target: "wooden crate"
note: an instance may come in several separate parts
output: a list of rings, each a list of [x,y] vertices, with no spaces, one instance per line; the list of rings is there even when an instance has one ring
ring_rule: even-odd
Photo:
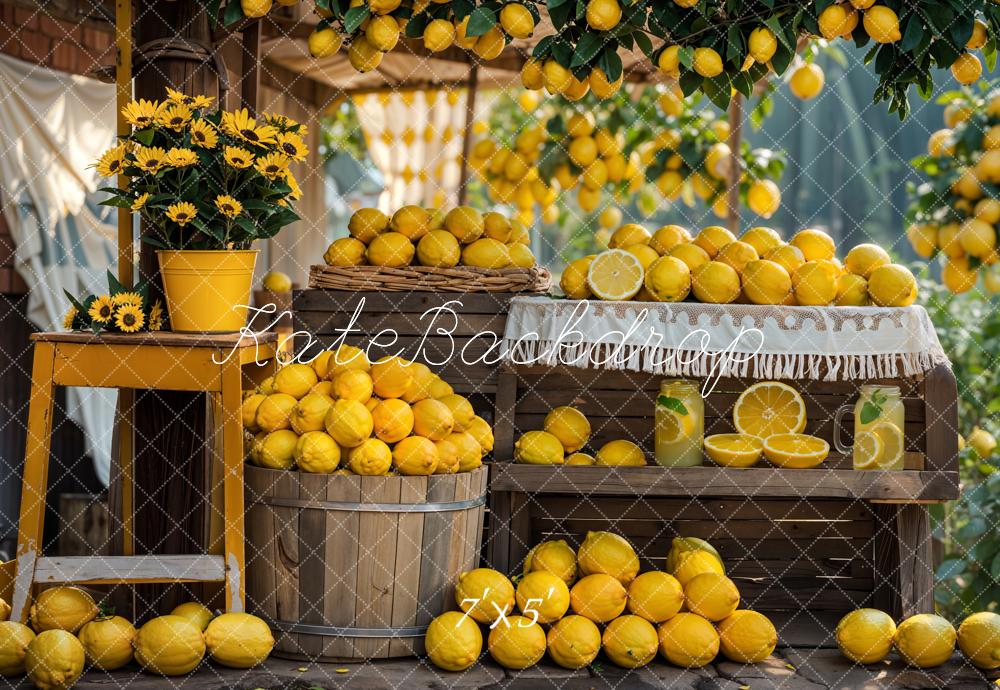
[[[879,382],[901,387],[906,411],[907,470],[891,472],[853,471],[850,458],[833,452],[821,469],[799,470],[761,466],[744,469],[719,468],[706,459],[701,467],[668,469],[652,464],[654,404],[662,376],[560,367],[512,367],[502,374],[498,394],[498,417],[488,553],[493,566],[506,571],[518,568],[529,547],[543,538],[565,538],[576,545],[589,529],[611,529],[635,542],[647,567],[661,567],[673,536],[700,536],[718,546],[744,594],[744,603],[789,622],[786,634],[799,635],[817,611],[832,620],[864,603],[900,613],[933,610],[931,538],[926,504],[958,497],[956,383],[945,366],[917,378]],[[526,431],[541,428],[545,414],[557,405],[574,405],[588,416],[593,428],[590,451],[617,437],[631,439],[647,450],[650,466],[637,468],[539,466],[512,464],[514,440]],[[806,431],[832,441],[834,410],[856,401],[859,382],[787,381],[802,392],[809,416]],[[705,400],[705,435],[733,431],[731,413],[737,397],[751,381],[722,378]]]
[[[247,497],[247,591],[250,610],[265,618],[276,632],[275,655],[287,658],[327,661],[397,657],[423,653],[423,635],[429,620],[454,606],[454,583],[460,573],[479,565],[488,470],[484,466],[467,473],[426,477],[325,475],[273,470],[247,465],[245,477]]]

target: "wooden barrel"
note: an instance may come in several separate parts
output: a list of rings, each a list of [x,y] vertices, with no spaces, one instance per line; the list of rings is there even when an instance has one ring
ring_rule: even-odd
[[[426,477],[326,475],[273,470],[247,465],[245,472],[247,503],[247,591],[250,609],[270,623],[276,636],[275,656],[323,661],[344,661],[407,656],[423,653],[423,635],[431,619],[454,606],[454,583],[458,574],[479,565],[488,473],[486,466],[467,473]]]

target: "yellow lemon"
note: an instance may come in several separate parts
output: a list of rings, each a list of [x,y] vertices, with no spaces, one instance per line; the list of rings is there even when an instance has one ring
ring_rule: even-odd
[[[783,244],[781,237],[776,231],[771,228],[760,226],[756,226],[743,233],[739,240],[752,246],[757,252],[760,257],[764,257],[767,252]]]
[[[434,470],[434,474],[452,474],[458,472],[460,467],[459,450],[458,446],[449,439],[447,438],[433,442],[437,451],[438,463]]]
[[[328,265],[335,266],[355,266],[365,264],[365,257],[366,247],[363,243],[356,239],[347,237],[338,239],[331,243],[324,255],[324,260]]]
[[[481,448],[483,453],[488,453],[493,450],[494,442],[494,436],[493,431],[488,422],[480,416],[475,416],[468,425],[466,431],[474,438]]]
[[[861,276],[867,279],[875,268],[891,263],[891,257],[883,248],[875,244],[867,243],[854,246],[847,254],[844,261],[844,267],[850,273]]]
[[[795,389],[781,382],[765,381],[756,383],[747,388],[738,398],[733,411],[734,424],[739,432],[763,438],[780,433],[800,433],[806,426],[806,408],[801,396]]]
[[[304,433],[298,438],[294,452],[295,465],[302,471],[312,473],[331,473],[338,467],[341,455],[340,448],[331,436],[322,431],[317,430]]]
[[[875,43],[893,43],[901,40],[902,36],[900,30],[898,16],[891,8],[881,5],[874,5],[864,12],[863,23],[865,30]]]
[[[288,275],[279,271],[270,271],[264,277],[262,283],[265,290],[277,293],[286,293],[291,291],[292,287],[292,281]]]
[[[398,209],[392,216],[387,227],[382,229],[379,234],[389,231],[396,233],[406,239],[415,242],[427,234],[431,218],[430,213],[425,209],[416,205],[406,205]]]
[[[623,82],[623,74],[614,82],[609,81],[604,71],[599,67],[595,66],[591,71],[589,77],[589,82],[592,93],[600,99],[604,100],[612,97],[618,92]]]
[[[294,432],[288,429],[281,429],[265,435],[259,445],[256,455],[258,465],[270,469],[290,469],[294,463],[294,455],[299,436]]]
[[[76,587],[61,586],[43,590],[35,599],[29,611],[31,624],[36,633],[56,629],[76,633],[86,623],[95,618],[98,613],[98,608],[88,593]]]
[[[601,633],[596,624],[587,618],[577,615],[568,615],[557,622],[550,628],[547,638],[547,646],[549,655],[554,662],[563,668],[574,669],[584,668],[594,661],[601,648]]]
[[[917,296],[917,286],[915,278],[907,267],[897,264],[888,264],[877,268],[872,271],[868,280],[868,290],[872,302],[878,306],[889,307],[900,307],[912,305]]]
[[[410,436],[403,439],[397,443],[393,449],[393,463],[396,469],[400,474],[410,476],[432,475],[438,464],[437,448],[431,440],[418,436]]]
[[[810,260],[797,268],[791,275],[793,291],[798,304],[810,306],[826,306],[835,300],[837,295],[837,282],[838,276],[835,268],[830,262]]]
[[[857,11],[849,5],[836,3],[827,7],[818,17],[818,25],[821,35],[829,41],[842,36],[848,38],[856,27],[859,19]]]
[[[399,442],[409,435],[413,428],[414,420],[414,415],[410,406],[405,401],[398,399],[386,399],[379,402],[371,411],[373,422],[373,430],[376,437],[385,442],[390,444]]]
[[[660,53],[657,59],[657,65],[661,72],[670,77],[678,78],[680,74],[679,45],[671,45],[664,48]]]
[[[868,287],[867,280],[859,275],[848,273],[840,275],[837,279],[837,293],[835,301],[836,306],[869,306]]]
[[[596,31],[608,31],[616,27],[621,20],[622,14],[622,10],[617,0],[589,0],[586,7],[586,20],[588,25]]]
[[[270,10],[273,4],[271,0],[240,0],[241,9],[246,17],[253,19],[264,17]]]
[[[179,616],[188,620],[200,630],[204,631],[208,624],[214,616],[211,610],[200,602],[190,601],[179,605],[171,611],[171,615]]]
[[[430,21],[424,29],[423,38],[424,47],[431,52],[441,52],[452,46],[455,41],[456,35],[455,25],[448,20],[439,18]]]
[[[576,552],[563,540],[544,541],[532,547],[525,558],[523,571],[525,575],[532,572],[541,571],[550,573],[560,578],[568,585],[576,579],[577,567]]]
[[[606,628],[602,637],[602,645],[605,652],[614,664],[624,668],[638,668],[647,664],[655,658],[659,642],[656,628],[648,621],[640,616],[630,615],[623,615],[610,622]]]
[[[373,383],[374,393],[381,398],[399,398],[407,391],[412,382],[413,376],[410,362],[397,356],[379,358],[373,365],[370,372]]]
[[[40,690],[65,690],[71,687],[82,674],[85,662],[85,651],[79,639],[70,632],[62,629],[50,629],[41,632],[29,642],[25,650],[24,667],[30,681]]]
[[[984,611],[970,615],[964,620],[958,628],[957,635],[958,646],[962,651],[977,668],[991,670],[1000,668],[1000,614]]]
[[[995,253],[997,244],[997,234],[993,225],[978,218],[969,218],[963,222],[957,237],[959,244],[968,255],[984,259]]]
[[[179,616],[168,615],[151,619],[138,630],[134,641],[135,659],[144,670],[164,676],[177,676],[187,674],[199,665],[206,651],[206,646],[202,632],[187,619]]]
[[[646,464],[645,454],[636,443],[623,439],[606,442],[597,452],[595,458],[595,464],[603,466],[642,466]]]
[[[455,600],[459,607],[473,619],[480,623],[490,624],[513,610],[515,603],[515,588],[507,577],[498,571],[487,568],[477,568],[460,574],[455,584]],[[503,627],[502,623],[497,627]]]
[[[877,609],[864,608],[853,611],[844,616],[837,625],[835,634],[838,646],[845,657],[857,663],[870,664],[879,662],[886,658],[892,649],[896,626],[891,616]]]
[[[610,575],[598,573],[583,577],[572,586],[570,593],[571,608],[574,613],[585,617],[596,623],[605,623],[619,616],[625,609],[627,601],[627,593],[625,588],[619,580]]]
[[[415,248],[412,241],[402,234],[392,231],[381,234],[372,240],[367,249],[366,256],[368,263],[374,266],[380,266],[397,268],[410,265],[415,255]]]
[[[398,42],[400,35],[400,30],[395,18],[387,15],[383,15],[370,18],[365,29],[365,36],[370,44],[378,50],[385,52],[392,50]]]
[[[671,548],[666,557],[666,566],[668,571],[672,572],[676,570],[680,563],[682,555],[690,551],[704,551],[712,555],[722,566],[722,560],[717,550],[708,542],[699,538],[693,537],[675,537],[672,541]]]
[[[968,439],[968,445],[973,448],[981,459],[986,459],[992,455],[997,446],[997,441],[989,432],[976,425],[970,433]]]
[[[744,268],[742,275],[742,287],[743,293],[749,301],[755,304],[783,304],[792,290],[792,280],[787,270],[779,263],[765,259],[759,259],[748,262]]]
[[[772,248],[766,252],[763,258],[777,263],[785,269],[790,275],[799,267],[805,263],[805,259],[803,253],[798,247],[788,244],[784,244]]]
[[[334,401],[332,397],[319,393],[313,392],[306,395],[293,407],[289,417],[291,428],[298,434],[304,434],[311,431],[323,430],[325,417]],[[352,371],[344,374],[357,374],[367,377],[366,372]]]
[[[717,464],[724,467],[749,467],[759,462],[763,449],[763,442],[757,437],[737,433],[733,434],[717,434],[705,437],[704,446],[706,454]]]
[[[542,66],[542,74],[544,86],[549,93],[554,95],[562,93],[571,85],[573,75],[568,69],[557,62],[553,59],[547,59]]]
[[[613,233],[608,243],[609,248],[614,249],[622,249],[631,245],[640,244],[647,245],[650,241],[652,236],[645,228],[637,224],[630,223],[621,226]]]
[[[835,244],[832,238],[826,233],[820,230],[808,228],[796,233],[788,243],[800,250],[805,261],[816,261],[835,258]]]
[[[474,410],[468,399],[461,395],[453,393],[442,397],[438,400],[447,406],[451,412],[453,420],[453,429],[456,431],[465,431],[469,426],[476,415]]]
[[[749,244],[737,240],[724,245],[719,251],[714,260],[727,264],[742,275],[747,264],[758,259],[759,257],[755,249]]]
[[[416,255],[419,262],[423,266],[447,268],[457,266],[462,256],[460,244],[453,234],[445,230],[432,230],[420,239],[416,247]]]
[[[516,462],[527,464],[541,464],[545,465],[564,464],[564,447],[557,437],[547,432],[535,430],[526,432],[519,438],[514,447],[514,456]]]
[[[659,571],[648,571],[637,576],[629,585],[627,607],[630,612],[655,624],[670,619],[680,611],[684,604],[684,592],[678,580],[670,574]]]
[[[942,266],[942,283],[952,292],[956,294],[960,294],[968,291],[975,287],[978,277],[978,269],[970,267],[967,257],[963,257],[960,259],[954,258],[950,258],[945,261]]]
[[[602,300],[630,300],[643,286],[644,270],[638,258],[633,254],[621,249],[611,249],[598,255],[589,265],[587,276],[587,284],[591,292]]]
[[[682,612],[660,625],[658,631],[659,647],[662,654],[670,663],[683,668],[699,668],[708,664],[717,656],[720,645],[719,636],[714,626],[704,618],[693,613]]]
[[[326,28],[317,31],[313,31],[308,38],[307,44],[310,55],[316,58],[324,58],[329,57],[337,53],[343,45],[343,38],[334,30],[330,28]]]
[[[511,256],[506,245],[500,241],[488,238],[480,238],[467,245],[462,251],[461,255],[463,264],[475,267],[491,269],[500,269],[508,267],[511,262]]]
[[[483,235],[485,228],[483,216],[478,210],[468,206],[458,206],[447,213],[444,220],[444,228],[451,233],[463,244],[468,244],[476,240]]]
[[[974,23],[972,33],[965,46],[969,50],[977,50],[983,47],[988,40],[988,27],[983,21],[976,19]]]
[[[895,647],[906,662],[919,668],[928,668],[941,665],[951,657],[956,643],[957,634],[951,623],[940,616],[933,614],[917,614],[901,622],[897,628],[894,640]]]
[[[205,643],[209,654],[214,661],[229,668],[246,669],[259,665],[269,656],[275,642],[268,625],[259,617],[246,613],[228,612],[214,618],[209,624],[204,633]]]
[[[937,251],[938,245],[938,229],[935,225],[921,224],[915,224],[907,227],[907,236],[915,253],[922,258],[932,258]],[[996,219],[1000,222],[1000,214]]]
[[[409,385],[400,397],[405,402],[412,404],[424,399],[431,397],[430,392],[436,376],[425,364],[418,362],[411,362],[409,366],[411,378]]]
[[[132,643],[136,633],[135,629],[129,621],[120,616],[103,616],[94,619],[83,626],[77,635],[83,647],[88,663],[101,670],[110,671],[118,669],[130,662],[133,656]]]
[[[519,268],[531,268],[535,266],[537,262],[534,255],[529,247],[520,243],[511,243],[507,245],[507,251],[510,258],[510,265]]]
[[[748,41],[748,47],[750,56],[758,63],[766,63],[770,61],[777,49],[777,41],[776,37],[772,31],[766,27],[759,27],[751,31]]]
[[[781,195],[780,190],[775,182],[771,180],[755,180],[750,186],[747,192],[747,204],[753,212],[765,218],[769,218],[780,209]]]
[[[735,584],[729,578],[722,574],[713,572],[707,572],[695,576],[688,581],[684,587],[684,597],[688,610],[705,618],[710,621],[719,621],[729,616],[738,608],[740,601],[740,594]]]
[[[386,443],[376,438],[369,438],[347,451],[347,460],[350,470],[358,475],[379,476],[385,475],[390,469],[392,464],[392,451]]]
[[[540,625],[529,618],[515,615],[510,616],[492,628],[488,636],[487,645],[491,657],[499,664],[505,668],[516,670],[527,668],[537,663],[546,651],[546,635]]]
[[[252,433],[259,431],[256,422],[257,409],[267,396],[261,393],[255,393],[245,398],[241,406],[241,416],[244,429]]]
[[[616,534],[604,531],[592,531],[588,532],[577,553],[577,563],[582,576],[598,573],[609,574],[618,579],[624,584],[630,583],[639,572],[639,560],[634,550],[627,540]]]
[[[484,453],[482,448],[471,434],[467,432],[453,432],[445,438],[455,446],[459,464],[458,471],[463,472],[471,471],[482,464],[482,457]]]
[[[802,100],[809,100],[816,97],[822,90],[825,82],[825,76],[821,67],[813,63],[803,63],[793,71],[788,83],[790,91],[798,98]]]
[[[573,139],[570,143],[567,152],[570,160],[580,168],[586,168],[597,159],[598,151],[595,140],[589,136],[584,136]]]
[[[517,585],[515,596],[518,609],[522,614],[533,618],[537,617],[537,621],[544,624],[551,624],[562,618],[569,609],[570,601],[569,589],[565,581],[553,574],[543,570],[537,570],[528,573],[522,577]]]
[[[691,241],[691,237],[688,230],[678,225],[667,225],[658,229],[653,233],[648,242],[649,246],[662,255],[666,255],[670,250],[679,245]]]
[[[552,410],[546,415],[543,426],[544,431],[548,432],[558,439],[567,453],[575,452],[584,446],[589,438],[591,431],[590,423],[582,412],[570,406],[560,406]]]
[[[483,639],[480,629],[474,620],[456,611],[448,611],[434,618],[429,625],[424,638],[426,652],[433,663],[441,669],[449,671],[462,671],[473,665],[478,659],[482,650]]]
[[[342,343],[336,350],[331,351],[331,356],[326,360],[327,370],[326,376],[331,379],[343,371],[349,369],[358,369],[366,371],[370,370],[371,365],[365,351],[360,348]]]
[[[0,677],[9,677],[23,674],[25,670],[24,665],[25,654],[29,643],[35,638],[35,634],[28,626],[12,621],[2,621],[0,625]]]
[[[369,72],[377,68],[381,63],[384,53],[376,48],[368,41],[367,37],[362,34],[356,37],[348,49],[348,59],[352,67],[357,71],[362,73]]]
[[[560,280],[560,287],[568,299],[586,299],[592,295],[587,283],[587,276],[590,264],[594,257],[589,256],[575,260],[567,265],[563,271]]]
[[[701,550],[682,551],[677,559],[677,563],[672,574],[685,587],[689,581],[704,573],[712,573],[724,575],[724,568],[718,556],[707,551]]]
[[[342,448],[353,448],[359,445],[371,436],[374,424],[370,411],[361,403],[355,400],[336,400],[329,410],[324,421],[326,431]]]
[[[473,51],[481,58],[486,61],[495,59],[500,56],[506,46],[506,38],[500,27],[495,25],[485,33],[477,38]]]
[[[505,32],[513,38],[526,39],[532,35],[535,25],[534,17],[525,5],[518,3],[509,3],[504,5],[500,12],[500,22]]]
[[[701,230],[693,240],[694,244],[701,248],[708,254],[709,258],[714,259],[722,247],[736,240],[736,237],[727,229],[721,226],[707,226]]]
[[[692,292],[699,301],[709,303],[732,303],[739,297],[741,289],[739,273],[729,265],[719,261],[709,261],[692,271]]]
[[[694,71],[700,75],[707,78],[712,78],[717,76],[723,72],[723,64],[722,59],[718,52],[711,48],[705,47],[694,48],[693,67]]]
[[[668,256],[674,257],[679,259],[686,264],[691,272],[694,271],[711,260],[710,256],[704,249],[697,245],[692,243],[683,243],[674,247],[668,252]]]
[[[777,643],[777,634],[773,624],[768,618],[759,612],[747,610],[738,610],[718,623],[721,652],[731,661],[747,664],[758,663],[771,655]]]
[[[646,271],[644,279],[644,287],[657,301],[674,302],[681,301],[689,295],[691,284],[691,271],[683,261],[674,256],[661,256],[646,267]]]
[[[414,433],[432,440],[441,440],[448,436],[454,428],[454,418],[450,408],[438,399],[430,398],[415,403],[412,408],[414,418],[413,427]]]
[[[805,469],[817,467],[823,462],[829,453],[829,444],[824,440],[814,436],[798,433],[772,434],[764,439],[764,454],[768,461],[777,466],[788,468]]]
[[[304,397],[318,381],[318,377],[315,371],[309,364],[293,363],[280,368],[274,378],[273,388],[276,392],[286,394],[298,399]]]

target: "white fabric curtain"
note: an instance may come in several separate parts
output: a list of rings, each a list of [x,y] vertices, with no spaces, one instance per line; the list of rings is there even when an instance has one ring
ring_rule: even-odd
[[[96,205],[98,176],[89,166],[114,141],[115,103],[114,86],[0,55],[0,204],[16,244],[16,268],[29,287],[28,318],[41,330],[59,330],[69,304],[62,290],[75,294],[87,291],[99,293],[107,291],[106,271],[116,272],[116,216],[108,209]],[[106,484],[109,476],[111,442],[117,393],[111,389],[68,389],[67,401],[69,417],[83,429],[87,453],[94,461],[98,477]]]

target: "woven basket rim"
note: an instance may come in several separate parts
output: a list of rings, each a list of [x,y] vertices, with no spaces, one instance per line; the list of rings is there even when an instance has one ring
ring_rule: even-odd
[[[546,293],[551,286],[551,274],[545,267],[489,269],[461,265],[447,268],[422,266],[388,267],[366,265],[356,266],[330,266],[321,264],[310,266],[309,287],[321,289],[402,291],[415,290],[453,292],[522,292],[536,294]]]

